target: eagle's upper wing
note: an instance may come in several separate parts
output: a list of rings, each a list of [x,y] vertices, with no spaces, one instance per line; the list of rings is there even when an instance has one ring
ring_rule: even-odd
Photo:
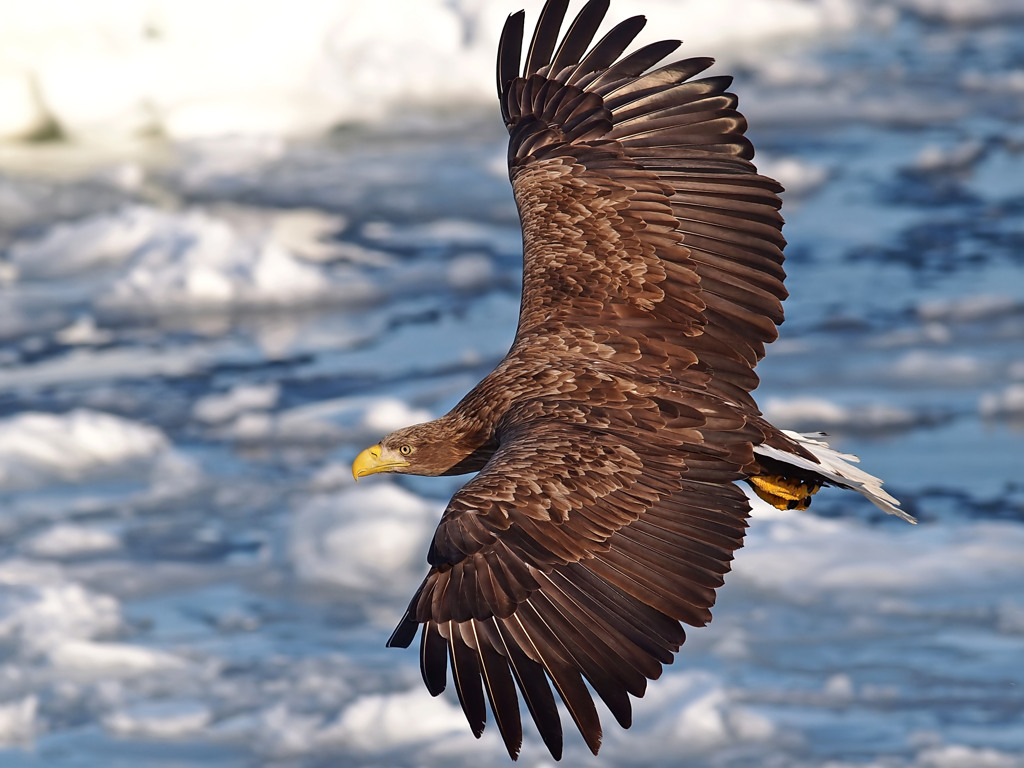
[[[695,355],[694,367],[714,373],[708,387],[730,400],[754,408],[748,393],[758,385],[753,369],[783,318],[784,281],[779,184],[755,172],[744,118],[736,109],[736,96],[726,92],[731,77],[691,78],[713,64],[710,58],[687,59],[644,73],[679,45],[678,40],[655,43],[620,57],[643,25],[643,16],[627,19],[589,47],[608,5],[607,0],[591,0],[555,47],[568,0],[551,0],[545,7],[530,46],[524,72],[519,74],[523,13],[511,15],[502,34],[498,58],[498,87],[503,116],[510,132],[509,168],[524,234],[524,283],[519,335],[541,327],[543,335],[571,335],[581,328],[612,333],[622,346],[648,358],[642,364],[680,369]]]

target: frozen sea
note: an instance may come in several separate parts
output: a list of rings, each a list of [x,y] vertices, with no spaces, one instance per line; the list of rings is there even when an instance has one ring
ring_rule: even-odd
[[[0,144],[0,764],[12,768],[475,766],[508,763],[493,726],[475,741],[451,691],[433,700],[419,681],[417,653],[383,646],[425,568],[426,541],[459,479],[373,478],[355,487],[348,467],[357,452],[393,428],[442,414],[505,353],[516,324],[521,262],[518,223],[504,169],[505,133],[490,95],[492,53],[506,9],[478,1],[438,2],[347,5],[318,78],[334,63],[332,112],[311,114],[282,80],[269,101],[193,100],[195,111],[176,112],[154,95],[145,125],[124,109],[141,86],[116,79],[101,49],[54,33],[53,50],[87,49],[93,57],[77,69],[25,54],[39,86],[24,120],[50,120],[49,140]],[[758,508],[708,628],[691,631],[682,652],[635,708],[634,728],[622,732],[609,717],[600,758],[567,730],[566,765],[714,768],[1012,768],[1024,766],[1024,7],[1014,0],[634,2],[613,2],[613,17],[650,10],[657,36],[683,36],[685,55],[716,55],[735,81],[763,171],[786,184],[788,319],[760,369],[762,409],[781,426],[829,432],[834,446],[857,454],[921,522],[911,527],[845,492],[823,491],[807,513]],[[384,44],[385,15],[407,9],[398,39],[426,17],[462,32],[439,46]],[[386,100],[366,106],[364,69],[346,92],[346,48],[358,44],[386,85]],[[213,18],[200,52],[244,73],[247,60]],[[313,1],[254,18],[296,20],[261,33],[299,34]],[[521,765],[552,765],[536,733],[528,729]],[[146,35],[160,39],[160,23],[194,29],[153,2]],[[67,71],[95,79],[96,105],[76,98]],[[24,92],[0,67],[0,100]],[[303,123],[269,122],[286,102]],[[444,99],[413,98],[435,85]],[[92,1],[99,17],[118,5]]]

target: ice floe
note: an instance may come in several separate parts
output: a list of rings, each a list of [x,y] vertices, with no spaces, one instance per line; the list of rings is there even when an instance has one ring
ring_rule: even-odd
[[[38,696],[31,694],[16,699],[0,701],[0,748],[25,744],[30,744],[40,725],[37,718],[38,706]]]
[[[0,564],[0,594],[4,608],[0,614],[0,636],[29,658],[40,655],[51,658],[67,645],[111,634],[123,627],[119,601],[111,596],[90,591],[77,582],[69,581],[61,570],[54,566],[42,566],[29,561],[7,560]]]
[[[230,420],[245,412],[268,410],[276,404],[280,394],[280,385],[273,383],[261,385],[244,384],[236,386],[227,392],[207,395],[196,402],[193,407],[193,415],[198,420],[207,423],[218,423]]]
[[[1024,418],[1024,383],[1014,383],[999,392],[987,393],[982,396],[979,403],[979,410],[982,416],[989,419],[1008,417],[1012,419],[1019,419]]]
[[[0,488],[9,489],[25,488],[58,481],[77,481],[90,474],[138,466],[143,462],[151,462],[171,448],[168,440],[159,429],[109,414],[85,409],[77,409],[66,414],[23,413],[0,420]]]
[[[421,578],[427,543],[440,517],[441,507],[388,482],[376,482],[311,498],[296,511],[292,520],[289,549],[293,566],[301,579],[332,584],[352,591],[374,593],[410,592]],[[358,547],[352,548],[352,542],[360,542]]]
[[[1024,563],[1015,554],[1024,543],[1024,532],[1018,524],[994,522],[926,528],[916,527],[869,526],[845,520],[827,520],[803,513],[767,509],[762,503],[754,506],[758,522],[752,529],[742,557],[738,557],[733,570],[737,577],[784,594],[795,600],[822,600],[841,592],[851,604],[874,599],[880,591],[891,597],[906,596],[934,589],[940,584],[949,592],[967,593],[988,583],[1007,583],[1024,575]],[[899,568],[888,567],[893,561],[901,563]]]
[[[846,406],[818,397],[807,396],[787,399],[771,397],[765,401],[763,408],[765,414],[773,423],[793,430],[835,430],[865,432],[907,429],[930,421],[929,417],[923,414],[917,414],[896,406],[882,403]]]
[[[110,713],[103,721],[106,728],[118,735],[131,738],[167,739],[178,738],[199,733],[207,728],[211,720],[212,714],[209,709],[200,702],[183,700],[144,702]]]
[[[95,301],[101,308],[149,312],[186,306],[281,305],[366,299],[377,290],[359,271],[343,266],[324,266],[344,253],[325,240],[344,224],[335,217],[301,211],[247,211],[236,208],[212,212],[200,209],[172,212],[145,205],[130,205],[121,209],[55,225],[39,237],[17,241],[9,247],[10,282],[18,284],[44,279],[65,278],[69,300],[80,300],[82,292],[97,290],[93,283],[78,283],[83,287],[75,292],[72,281],[84,273],[106,271],[107,278]],[[65,330],[72,340],[83,336],[87,328]]]
[[[32,536],[25,541],[21,549],[24,553],[37,558],[65,558],[106,554],[116,550],[121,546],[121,539],[117,534],[107,530],[71,523],[59,523]]]
[[[335,738],[357,751],[376,752],[382,742],[401,748],[417,747],[457,733],[465,726],[464,714],[450,702],[440,702],[423,696],[421,691],[415,689],[395,694],[371,694],[360,697],[347,706],[340,714],[336,725],[332,729]]]

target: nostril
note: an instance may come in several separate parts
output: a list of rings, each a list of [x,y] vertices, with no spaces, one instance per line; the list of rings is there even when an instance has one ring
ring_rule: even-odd
[[[372,455],[375,459],[380,457],[380,449],[377,447],[375,447],[370,450],[371,457]]]

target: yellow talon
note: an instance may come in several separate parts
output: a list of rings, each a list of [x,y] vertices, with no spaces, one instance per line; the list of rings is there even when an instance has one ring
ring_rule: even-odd
[[[791,509],[804,510],[808,508],[811,502],[811,496],[819,491],[822,486],[820,482],[813,481],[807,482],[777,475],[758,475],[747,478],[755,492],[760,498],[778,509]]]

